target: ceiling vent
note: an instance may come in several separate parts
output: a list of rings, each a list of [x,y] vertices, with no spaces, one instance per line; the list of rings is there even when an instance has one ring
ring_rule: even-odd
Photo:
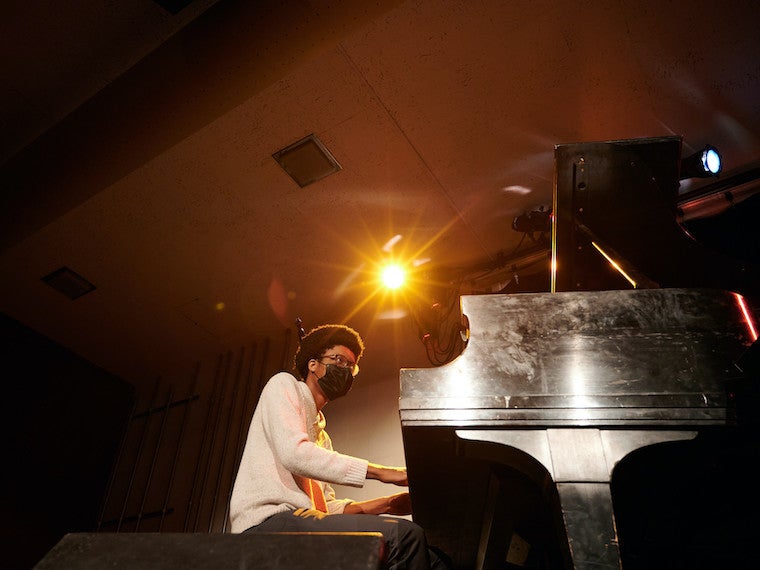
[[[178,14],[180,11],[192,3],[195,0],[154,0],[156,4],[157,4],[169,12],[174,15]]]
[[[96,289],[96,287],[85,278],[65,266],[43,277],[41,280],[70,299],[74,300]]]
[[[341,167],[333,156],[315,135],[312,134],[271,155],[280,165],[295,181],[301,188],[339,171]]]

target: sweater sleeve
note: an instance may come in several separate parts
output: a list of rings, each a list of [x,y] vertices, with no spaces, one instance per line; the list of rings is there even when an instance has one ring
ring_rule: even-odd
[[[272,450],[283,467],[293,474],[330,483],[359,487],[365,483],[368,464],[366,460],[338,453],[329,448],[323,448],[310,440],[303,400],[294,378],[288,374],[277,374],[264,387],[260,401],[264,431]]]
[[[337,499],[333,487],[328,483],[324,483],[323,488],[327,508],[329,514],[342,514],[347,504],[355,502],[351,499]]]

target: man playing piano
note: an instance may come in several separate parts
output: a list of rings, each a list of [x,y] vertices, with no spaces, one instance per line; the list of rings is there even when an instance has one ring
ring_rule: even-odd
[[[376,515],[407,515],[412,513],[408,491],[360,502],[336,498],[331,484],[361,487],[367,478],[401,486],[408,486],[406,468],[383,466],[336,452],[326,431],[322,409],[330,401],[347,394],[358,371],[357,363],[364,349],[363,340],[353,329],[340,325],[324,325],[314,329],[303,337],[295,357],[295,370],[299,377],[283,372],[274,375],[263,389],[253,417],[231,497],[230,516],[232,532],[379,532],[384,535],[387,568],[427,569],[439,562],[436,554],[429,552],[423,529],[407,519]]]

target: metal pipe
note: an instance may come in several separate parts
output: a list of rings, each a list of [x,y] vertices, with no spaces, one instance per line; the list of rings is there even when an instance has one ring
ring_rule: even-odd
[[[161,421],[158,432],[156,444],[152,456],[148,475],[143,492],[140,507],[137,514],[136,522],[134,532],[138,532],[141,521],[154,472],[165,430],[168,413],[171,406],[174,394],[174,388],[170,386],[166,403],[163,409]]]
[[[115,462],[113,464],[109,480],[103,500],[96,529],[96,532],[99,532],[103,524],[106,511],[117,473],[125,450],[127,437],[131,421],[134,416],[137,404],[137,398],[134,398],[128,418],[124,423],[122,430],[121,439]]]
[[[253,380],[257,359],[258,343],[254,343],[251,348],[251,356],[246,379],[246,384],[242,407],[242,411],[238,427],[238,432],[236,449],[238,450],[238,461],[242,453],[242,448],[244,441],[247,436],[246,424],[246,420],[249,416],[249,409],[251,409],[251,397],[254,393],[253,386]]]
[[[121,527],[124,517],[135,478],[136,472],[138,468],[151,418],[150,413],[146,417],[145,424],[140,439],[128,486],[117,525],[116,532],[120,532]],[[149,409],[152,409],[158,395],[160,381],[160,377],[156,379],[156,380],[153,394],[149,405]]]
[[[178,436],[172,461],[170,471],[168,484],[165,493],[163,506],[161,512],[161,516],[159,524],[158,532],[161,532],[167,511],[172,488],[176,471],[179,455],[181,449],[187,422],[188,412],[191,402],[194,397],[194,392],[198,381],[200,368],[200,364],[198,361],[194,368],[192,383],[189,391],[189,395],[186,401],[180,426],[180,431]]]
[[[217,509],[219,496],[227,454],[229,437],[231,429],[235,406],[241,378],[245,353],[245,348],[241,348],[238,364],[236,368],[235,379],[233,385],[233,389],[230,397],[230,401],[221,449],[221,457],[219,463],[219,469],[217,473],[216,481],[212,503],[212,508],[208,528],[208,534],[213,531],[214,520]]]
[[[292,333],[291,329],[289,328],[284,330],[283,348],[281,359],[281,370],[288,370],[287,362],[290,349],[290,344]]]
[[[244,394],[241,405],[240,420],[239,420],[235,447],[236,453],[235,461],[232,465],[229,488],[224,515],[222,530],[223,533],[227,531],[227,525],[229,521],[229,512],[235,477],[239,466],[240,459],[242,455],[243,439],[248,433],[244,431],[245,427],[245,421],[248,416],[248,405],[250,396],[252,392],[251,389],[258,345],[254,343],[251,348],[250,355],[250,362],[246,378]]]
[[[270,340],[268,336],[264,340],[262,357],[261,364],[259,368],[259,376],[258,387],[256,397],[256,404],[258,403],[258,399],[265,384],[268,379],[265,375],[266,373],[266,365],[269,352],[270,344]]]
[[[262,344],[262,348],[258,373],[258,379],[256,392],[252,392],[253,397],[253,401],[252,405],[246,405],[245,412],[241,417],[241,427],[239,431],[238,446],[238,457],[235,466],[239,465],[239,462],[242,456],[242,445],[243,441],[247,436],[247,431],[243,429],[245,425],[245,419],[250,417],[247,410],[251,409],[251,415],[256,406],[264,385],[267,379],[266,374],[266,365],[271,343],[269,337],[264,337]],[[233,469],[232,474],[233,481],[231,482],[226,514],[223,529],[226,530],[226,525],[229,518],[229,501],[230,501],[234,483],[234,479],[237,469]],[[249,384],[252,385],[255,368],[255,360],[252,360],[250,369],[249,380]]]
[[[191,401],[198,399],[198,395],[192,397],[179,400],[172,401],[168,407],[171,409],[177,407],[182,406]],[[167,406],[163,405],[162,406],[145,410],[139,413],[134,416],[135,419],[141,417],[149,415],[157,412],[162,410]]]
[[[211,430],[211,440],[209,445],[206,463],[200,487],[200,492],[193,530],[197,533],[201,511],[201,509],[206,492],[206,484],[211,466],[214,450],[216,443],[217,429],[226,390],[227,381],[230,368],[229,364],[231,359],[229,351],[225,360],[225,369],[224,378],[220,390],[220,394],[216,411],[214,417],[213,426]]]
[[[220,353],[215,369],[213,384],[207,412],[202,433],[202,437],[193,477],[183,529],[184,532],[188,532],[190,518],[193,505],[193,499],[197,482],[201,462],[201,458],[205,444],[207,434],[213,407],[215,400],[217,388],[221,372],[223,357]]]

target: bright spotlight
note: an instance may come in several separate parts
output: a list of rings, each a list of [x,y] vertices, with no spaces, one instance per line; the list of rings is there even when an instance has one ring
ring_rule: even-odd
[[[399,264],[389,264],[382,269],[381,278],[383,285],[387,288],[392,289],[396,289],[402,286],[405,280],[405,271]]]
[[[681,165],[680,180],[691,178],[702,178],[716,176],[720,173],[722,166],[721,156],[716,148],[708,144],[701,150],[681,160]]]

